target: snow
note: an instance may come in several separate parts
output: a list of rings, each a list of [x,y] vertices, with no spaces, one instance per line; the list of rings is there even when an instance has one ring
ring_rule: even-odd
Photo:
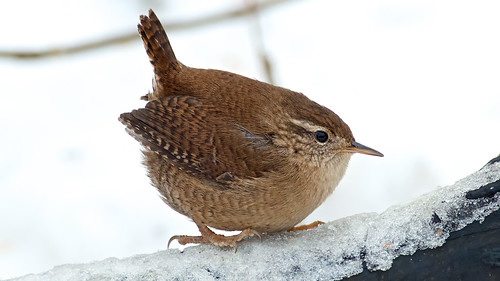
[[[222,249],[209,245],[200,245],[188,247],[183,250],[171,249],[122,259],[112,258],[87,264],[70,264],[58,266],[44,273],[27,275],[13,280],[23,281],[38,280],[156,280],[160,279],[179,280],[237,280],[243,277],[247,280],[292,280],[339,279],[360,273],[363,269],[363,262],[369,270],[386,270],[390,268],[394,259],[401,255],[410,255],[420,249],[436,248],[444,244],[451,232],[456,231],[475,221],[481,221],[492,212],[500,208],[499,193],[492,197],[471,200],[464,197],[468,191],[477,189],[489,183],[500,180],[500,161],[486,166],[477,172],[451,185],[426,194],[408,203],[392,207],[380,214],[372,213],[364,213],[336,220],[311,230],[291,233],[280,233],[247,239],[240,243],[237,252],[231,249]]]

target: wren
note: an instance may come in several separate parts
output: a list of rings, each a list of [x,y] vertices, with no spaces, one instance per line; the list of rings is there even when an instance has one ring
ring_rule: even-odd
[[[158,190],[164,202],[176,211],[192,219],[201,232],[201,236],[174,235],[169,242],[176,239],[180,244],[197,243],[211,243],[215,245],[235,247],[244,237],[287,230],[299,223],[322,203],[333,191],[345,173],[350,158],[353,153],[384,156],[379,152],[356,142],[348,125],[334,112],[310,100],[303,94],[228,72],[218,70],[192,68],[184,65],[176,59],[168,38],[157,16],[150,9],[149,16],[141,15],[138,30],[154,70],[153,91],[142,97],[148,101],[145,107],[121,114],[119,119],[125,126],[129,134],[143,146],[144,163],[153,184]],[[208,226],[220,230],[241,231],[238,235],[228,236],[216,234]]]

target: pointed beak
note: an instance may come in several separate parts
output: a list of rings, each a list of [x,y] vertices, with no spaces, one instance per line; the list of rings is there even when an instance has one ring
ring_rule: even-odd
[[[354,141],[352,142],[352,146],[345,148],[344,151],[354,153],[360,153],[370,155],[383,157],[384,155],[378,151],[371,148],[363,145]]]

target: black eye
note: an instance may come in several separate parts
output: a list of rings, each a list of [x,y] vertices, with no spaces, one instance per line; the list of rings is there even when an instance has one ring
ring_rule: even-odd
[[[326,132],[319,130],[315,132],[315,137],[317,141],[321,143],[325,143],[328,139],[328,134]]]

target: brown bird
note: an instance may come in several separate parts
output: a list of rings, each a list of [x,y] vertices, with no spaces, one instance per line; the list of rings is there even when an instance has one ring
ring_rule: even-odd
[[[211,243],[218,246],[236,246],[244,237],[287,230],[299,223],[322,203],[333,191],[345,173],[351,155],[356,152],[370,155],[384,156],[377,151],[356,142],[349,127],[332,111],[310,100],[302,94],[225,71],[187,67],[177,60],[162,25],[151,9],[149,15],[140,17],[139,32],[154,70],[153,91],[142,98],[148,101],[145,107],[121,115],[119,120],[125,125],[128,133],[143,145],[144,162],[153,185],[158,189],[165,203],[178,212],[192,219],[200,230],[201,236],[176,235],[169,242],[176,238],[180,244],[195,243]],[[206,226],[224,230],[241,230],[240,235],[226,236],[216,234]]]

